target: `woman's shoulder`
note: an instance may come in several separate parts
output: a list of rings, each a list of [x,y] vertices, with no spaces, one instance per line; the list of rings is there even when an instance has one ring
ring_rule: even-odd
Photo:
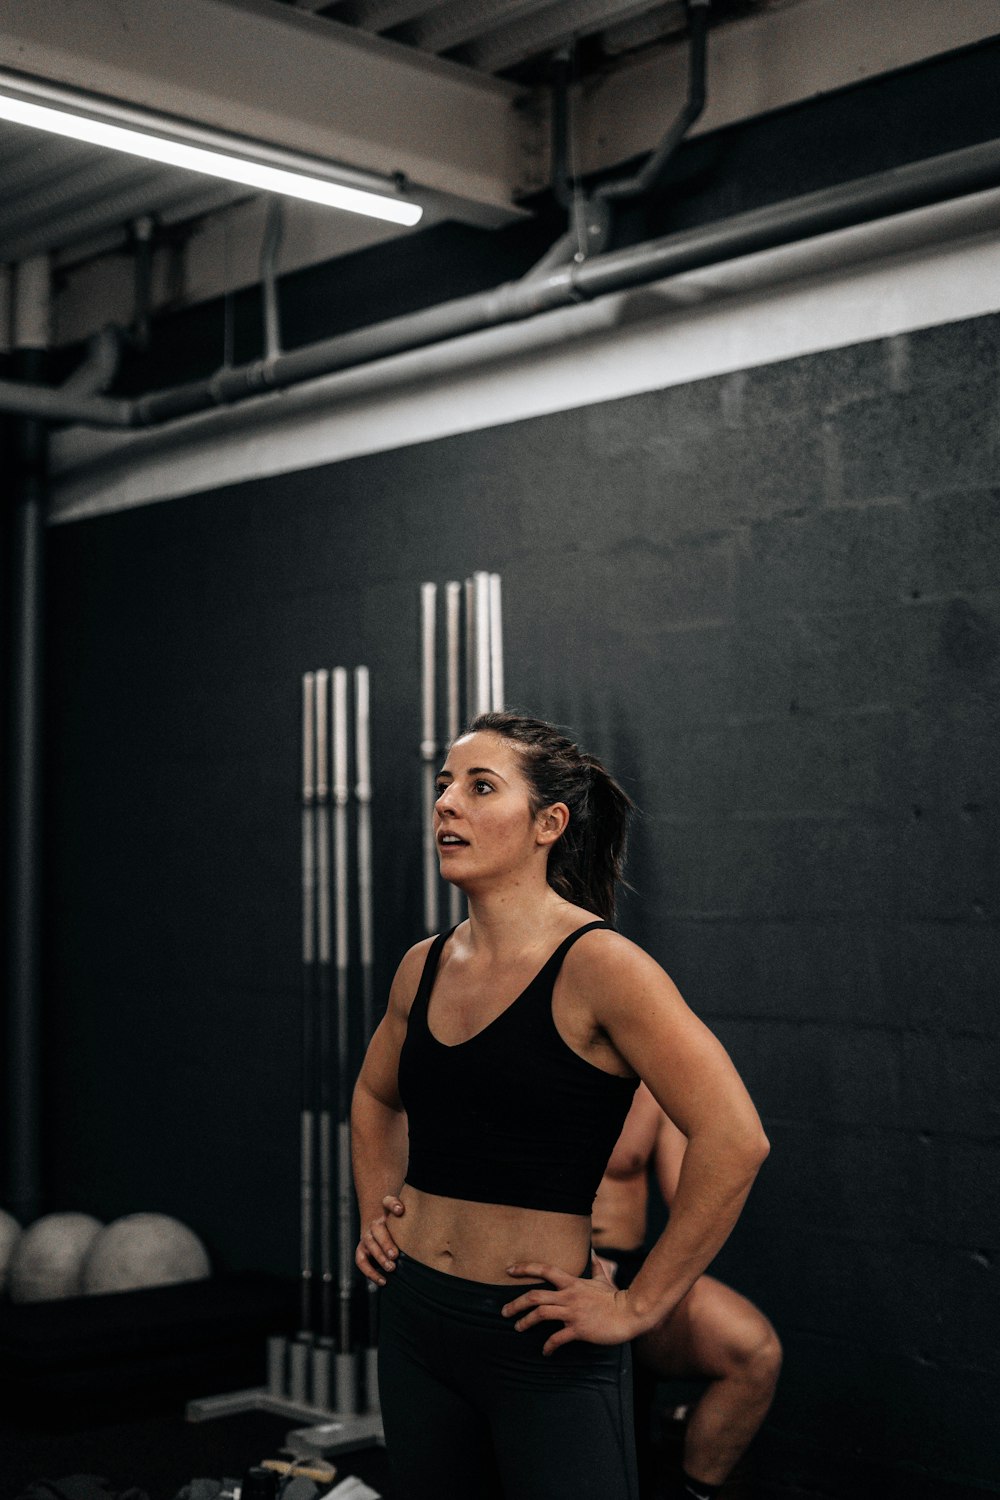
[[[412,945],[404,954],[397,967],[390,991],[389,1000],[389,1007],[404,1017],[408,1016],[411,1007],[416,995],[427,959],[437,937],[432,936],[423,939]]]
[[[584,933],[575,942],[566,957],[565,972],[573,986],[589,992],[605,990],[610,984],[620,993],[667,977],[658,962],[636,943],[610,927],[596,928]]]

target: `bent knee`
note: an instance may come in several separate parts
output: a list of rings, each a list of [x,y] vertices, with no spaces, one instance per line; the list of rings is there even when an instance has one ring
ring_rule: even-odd
[[[761,1316],[759,1325],[742,1340],[732,1345],[728,1351],[732,1374],[763,1389],[773,1390],[781,1370],[783,1350],[776,1332],[767,1319]]]

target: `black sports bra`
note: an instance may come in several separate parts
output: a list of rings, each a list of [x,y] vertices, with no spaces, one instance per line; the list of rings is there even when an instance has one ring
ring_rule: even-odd
[[[438,936],[429,950],[399,1059],[398,1088],[408,1119],[410,1148],[406,1182],[420,1191],[453,1198],[589,1216],[598,1187],[640,1080],[609,1074],[576,1054],[560,1036],[552,1015],[553,988],[566,952],[585,933],[608,925],[595,920],[570,933],[516,1000],[467,1041],[451,1046],[439,1042],[428,1029],[427,1010],[442,950],[453,929]]]

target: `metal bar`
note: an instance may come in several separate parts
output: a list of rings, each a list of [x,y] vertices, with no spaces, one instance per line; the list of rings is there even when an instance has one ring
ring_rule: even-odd
[[[316,676],[312,671],[303,675],[302,768],[302,984],[300,1192],[300,1241],[301,1253],[300,1330],[307,1333],[313,1327],[313,1274],[315,1139],[314,1087],[316,1008],[315,962],[316,956],[316,871],[315,850],[316,828]]]
[[[11,616],[9,702],[7,929],[8,991],[7,1018],[7,1134],[10,1208],[20,1221],[27,1224],[38,1216],[41,1197],[42,1045],[41,986],[41,860],[45,522],[47,434],[40,422],[23,421],[14,432],[14,488],[11,533]],[[15,357],[26,380],[41,377],[45,355],[41,348],[20,349]]]
[[[329,1337],[332,1324],[332,1288],[331,1187],[332,1165],[331,1112],[332,1043],[331,1013],[331,906],[330,883],[329,674],[326,669],[316,672],[317,773],[316,782],[317,816],[318,950],[318,1172],[319,1184],[318,1205],[320,1296],[320,1332],[322,1337]]]
[[[434,836],[434,815],[436,763],[438,748],[436,737],[436,614],[437,585],[429,581],[421,585],[422,671],[422,736],[420,748],[423,766],[424,919],[426,932],[431,935],[439,929],[439,876],[437,854]]]
[[[451,745],[458,736],[460,720],[460,690],[461,622],[462,584],[456,581],[449,581],[445,586],[446,664],[447,744]],[[449,924],[454,927],[462,918],[462,893],[455,885],[448,883]]]
[[[467,578],[464,582],[465,656],[465,723],[470,725],[477,711],[475,705],[475,594],[473,578]]]
[[[337,1174],[338,1351],[342,1355],[349,1352],[351,1343],[350,1310],[353,1264],[351,1233],[352,1227],[352,1187],[348,1114],[349,1110],[349,1019],[348,996],[349,932],[348,806],[350,793],[348,755],[348,675],[346,669],[339,667],[333,671],[333,757],[335,961],[336,983],[336,1070]]]
[[[284,201],[275,195],[268,207],[261,256],[260,276],[262,289],[264,316],[264,356],[268,361],[276,358],[281,352],[280,316],[276,277],[276,266],[283,236],[284,222]]]
[[[501,579],[499,574],[494,573],[489,575],[490,649],[490,674],[491,708],[494,712],[502,711],[504,706],[504,680]]]
[[[490,574],[479,570],[474,576],[475,684],[475,696],[474,701],[476,714],[489,712],[491,707],[491,685],[490,602]]]
[[[460,722],[460,640],[462,584],[451,580],[445,587],[446,639],[446,680],[447,702],[446,733],[449,746],[459,734]]]
[[[374,1030],[373,981],[373,942],[371,820],[372,795],[370,757],[370,681],[368,667],[360,666],[355,669],[355,752],[357,824],[358,910],[359,945],[362,980],[362,1033],[365,1046]]]

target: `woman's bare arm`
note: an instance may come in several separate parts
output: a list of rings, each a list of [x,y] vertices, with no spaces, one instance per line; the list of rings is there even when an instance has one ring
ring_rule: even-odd
[[[687,1140],[670,1205],[670,1219],[628,1292],[629,1303],[639,1326],[651,1327],[673,1309],[727,1240],[769,1146],[754,1105],[722,1044],[687,1006],[673,982],[650,956],[618,934],[596,933],[581,940],[571,958],[579,954],[571,980],[622,1058],[640,1075],[670,1121],[674,1121]]]
[[[372,1037],[354,1090],[351,1114],[351,1138],[354,1178],[362,1230],[355,1261],[367,1278],[384,1285],[380,1270],[391,1270],[397,1253],[386,1215],[403,1212],[397,1198],[404,1180],[408,1154],[407,1122],[398,1090],[398,1061],[406,1031],[408,1013],[419,979],[429,942],[423,941],[405,955],[394,978],[385,1015]]]
[[[648,954],[615,933],[597,932],[584,936],[570,952],[563,970],[577,1004],[590,1010],[595,1029],[640,1076],[666,1115],[676,1123],[688,1140],[668,1223],[628,1290],[616,1290],[603,1278],[582,1279],[541,1261],[524,1261],[508,1268],[508,1274],[546,1280],[555,1288],[526,1292],[501,1309],[520,1332],[541,1321],[559,1321],[563,1326],[543,1346],[544,1355],[575,1339],[606,1344],[623,1343],[650,1329],[671,1313],[728,1237],[769,1147],[755,1109],[725,1049],[685,1004],[672,981]]]

